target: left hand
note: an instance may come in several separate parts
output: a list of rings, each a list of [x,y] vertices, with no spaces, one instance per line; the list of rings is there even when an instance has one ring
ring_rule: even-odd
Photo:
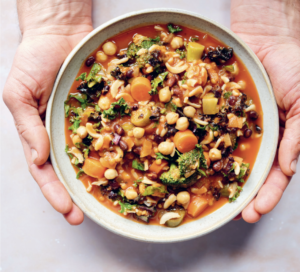
[[[64,0],[40,0],[38,1],[18,1],[18,6],[20,26],[23,36],[14,59],[12,67],[3,91],[3,99],[13,115],[16,127],[18,131],[30,172],[36,181],[45,197],[57,212],[62,213],[68,222],[73,225],[79,225],[84,219],[83,213],[72,201],[66,189],[58,179],[48,159],[50,147],[49,138],[43,123],[43,119],[54,82],[61,65],[69,53],[83,37],[92,31],[91,14],[91,0],[76,1]]]

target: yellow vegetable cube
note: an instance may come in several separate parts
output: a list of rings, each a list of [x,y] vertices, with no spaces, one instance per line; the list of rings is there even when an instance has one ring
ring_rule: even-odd
[[[188,43],[187,52],[187,61],[191,62],[189,61],[199,60],[201,57],[205,48],[206,47],[198,43],[194,42],[190,42]]]
[[[203,99],[203,113],[209,115],[213,115],[218,113],[219,112],[219,108],[217,104],[218,104],[218,99],[214,97],[205,96]]]

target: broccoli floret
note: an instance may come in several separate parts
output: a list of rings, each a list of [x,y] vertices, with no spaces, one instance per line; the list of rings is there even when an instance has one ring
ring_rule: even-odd
[[[164,172],[160,177],[160,181],[161,180],[163,184],[170,186],[177,187],[183,187],[185,188],[194,184],[197,180],[197,173],[192,174],[192,175],[187,178],[181,175],[179,168],[174,164],[171,164],[170,168],[168,172]]]
[[[199,160],[201,156],[201,151],[195,148],[196,149],[194,149],[181,155],[177,160],[180,172],[181,175],[183,176],[192,171],[195,171],[199,166]]]
[[[182,154],[177,160],[181,176],[185,176],[189,174],[191,172],[197,170],[201,173],[200,169],[198,168],[207,168],[206,161],[206,160],[203,154],[202,146],[201,145],[197,146],[196,147],[196,148],[188,152]]]

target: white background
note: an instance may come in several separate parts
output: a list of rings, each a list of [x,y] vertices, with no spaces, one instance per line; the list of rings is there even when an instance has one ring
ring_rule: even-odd
[[[299,271],[300,263],[300,236],[299,195],[300,191],[299,172],[293,179],[279,205],[269,214],[263,217],[259,223],[251,225],[241,221],[229,223],[220,229],[204,237],[181,243],[167,244],[148,244],[129,240],[118,236],[102,228],[87,218],[82,225],[75,227],[68,225],[61,215],[55,212],[44,198],[35,182],[29,174],[19,139],[14,126],[13,118],[1,99],[1,164],[1,258],[0,271],[19,272],[29,272],[51,271],[57,272],[108,271],[260,271]],[[93,23],[95,28],[110,19],[125,13],[136,10],[161,7],[180,8],[196,12],[230,27],[230,0],[220,0],[201,1],[155,0],[148,1],[136,0],[127,1],[115,0],[106,1],[97,0],[93,6]],[[1,23],[1,61],[0,86],[2,91],[11,66],[14,54],[21,39],[17,17],[15,0],[2,0]]]

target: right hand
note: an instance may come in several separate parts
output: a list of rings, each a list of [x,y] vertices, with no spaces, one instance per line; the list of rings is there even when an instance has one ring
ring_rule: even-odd
[[[45,114],[48,100],[56,77],[60,67],[67,56],[80,40],[93,30],[91,19],[91,0],[85,0],[74,2],[67,0],[41,0],[34,3],[30,1],[19,1],[18,6],[20,26],[23,36],[14,59],[13,64],[3,91],[3,99],[12,114],[24,151],[30,172],[38,184],[42,192],[54,209],[63,214],[66,219],[71,225],[81,224],[84,218],[82,211],[74,204],[65,188],[58,179],[48,159],[50,148],[49,138],[42,120]]]
[[[239,0],[232,0],[231,9],[231,28],[238,35],[251,47],[264,66],[269,76],[272,83],[279,110],[279,115],[281,123],[280,132],[280,137],[278,153],[273,165],[264,185],[262,186],[257,195],[243,211],[242,216],[244,220],[250,223],[254,223],[258,221],[262,215],[269,213],[278,203],[291,178],[295,174],[300,150],[300,38],[300,2],[297,0],[280,0],[276,1],[270,0],[253,0],[249,1]]]

